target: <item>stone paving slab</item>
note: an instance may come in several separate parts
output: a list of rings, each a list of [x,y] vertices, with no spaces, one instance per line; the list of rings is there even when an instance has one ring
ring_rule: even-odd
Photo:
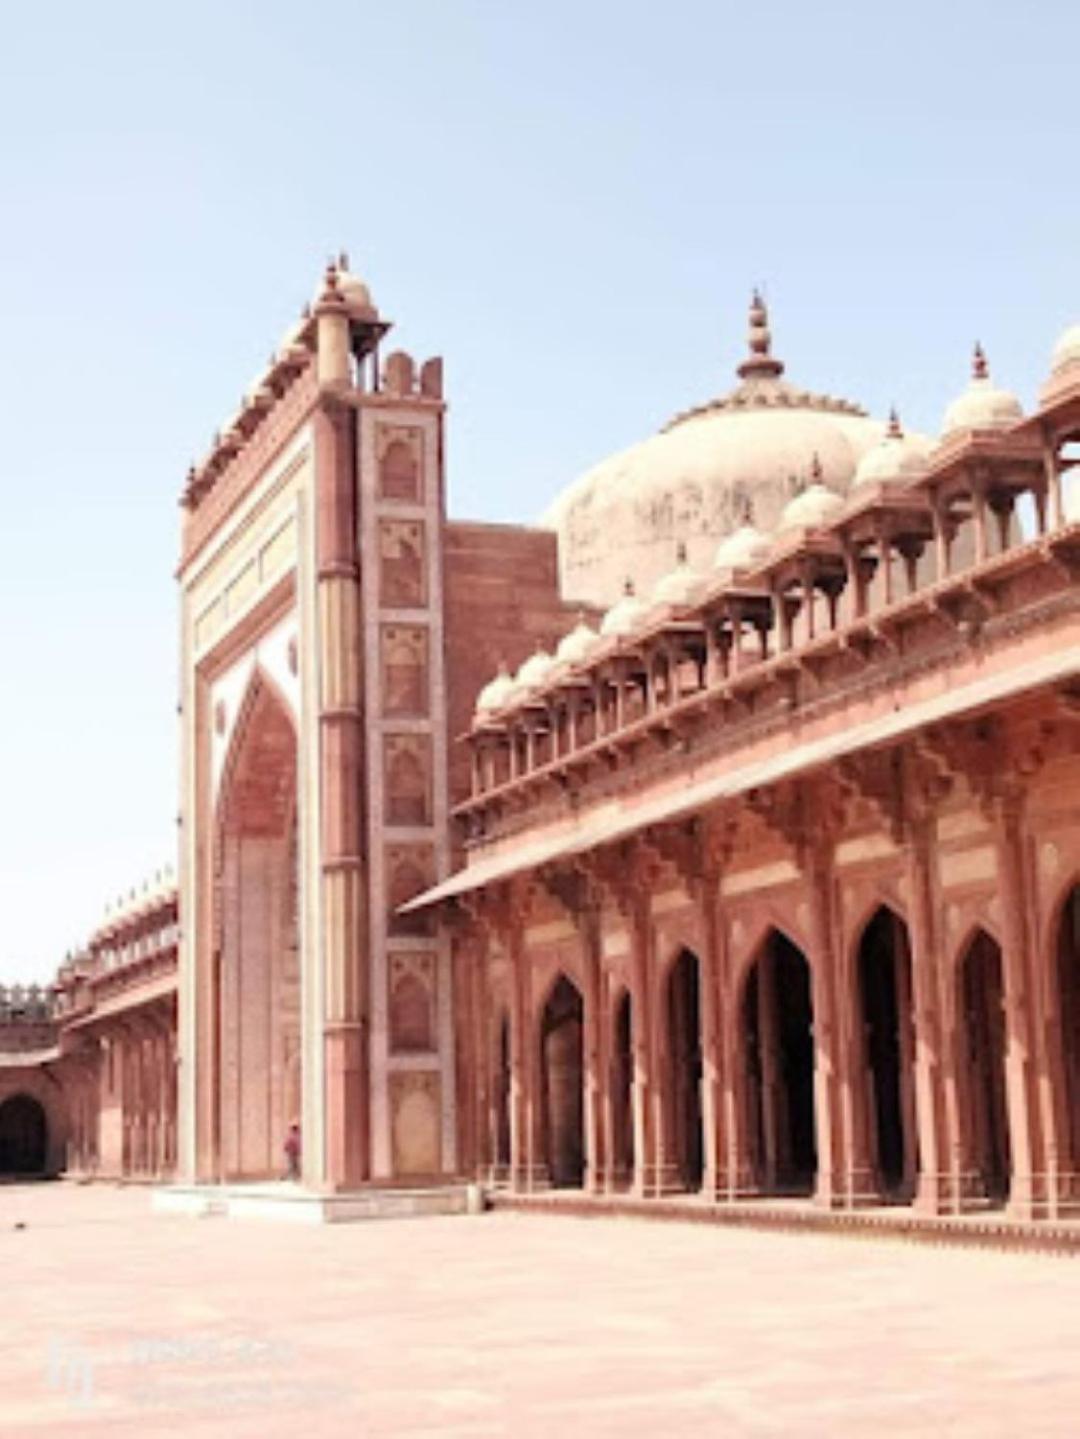
[[[1080,1265],[1038,1255],[924,1248],[888,1239],[858,1244],[834,1236],[514,1213],[322,1227],[153,1215],[148,1192],[56,1184],[0,1188],[0,1255],[6,1300],[0,1330],[0,1436],[79,1435],[365,1436],[544,1439],[583,1436],[779,1436],[1076,1435],[1080,1368],[1073,1328],[1080,1305]]]

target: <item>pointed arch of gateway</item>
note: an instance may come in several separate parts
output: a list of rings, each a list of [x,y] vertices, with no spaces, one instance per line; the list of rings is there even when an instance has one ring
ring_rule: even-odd
[[[288,1124],[300,1114],[300,979],[297,915],[297,746],[294,725],[287,705],[260,670],[255,670],[233,736],[218,801],[215,862],[214,1041],[217,1077],[215,1143],[218,1171],[224,1179],[264,1178],[280,1173],[282,1141]]]
[[[740,1012],[743,1088],[750,1165],[755,1186],[763,1194],[805,1194],[813,1191],[818,1166],[814,1103],[814,1045],[810,965],[802,951],[778,928],[768,930],[743,979]]]
[[[883,1196],[904,1202],[914,1198],[917,1168],[915,1096],[914,1091],[914,1029],[910,943],[906,922],[888,905],[882,903],[864,924],[857,949],[856,972],[866,1086],[865,1095],[872,1164],[877,1187]]]
[[[682,947],[668,971],[666,993],[669,1122],[672,1158],[680,1185],[686,1190],[697,1191],[702,1185],[704,1169],[704,1144],[701,1097],[702,1065],[701,1008],[700,1002],[701,972],[700,960],[692,950]]]
[[[580,989],[563,973],[559,973],[541,1013],[540,1028],[541,1093],[546,1164],[551,1182],[555,1187],[579,1187],[583,1184],[585,1165],[583,1080],[583,1001]]]
[[[956,972],[960,1048],[959,1067],[960,1131],[966,1138],[965,1168],[968,1172],[966,1183],[976,1186],[982,1197],[994,1205],[1007,1201],[1011,1180],[1011,1150],[1007,1107],[1006,1038],[1002,951],[998,942],[984,929],[978,927],[962,949]]]

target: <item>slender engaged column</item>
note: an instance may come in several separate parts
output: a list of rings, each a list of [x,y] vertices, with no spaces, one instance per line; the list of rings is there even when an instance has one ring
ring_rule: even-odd
[[[361,803],[363,767],[363,715],[357,659],[360,643],[353,412],[331,389],[323,392],[313,423],[317,482],[317,504],[321,857],[323,944],[326,1004],[324,1030],[326,1127],[325,1182],[330,1189],[347,1189],[362,1183],[370,1175],[368,1031],[368,976]]]
[[[938,1214],[947,1207],[949,1192],[948,1157],[945,1105],[941,1067],[942,1025],[935,926],[937,913],[933,895],[932,846],[933,819],[922,817],[910,827],[907,874],[911,898],[910,924],[914,1017],[915,1103],[919,1159],[914,1206],[923,1213]]]

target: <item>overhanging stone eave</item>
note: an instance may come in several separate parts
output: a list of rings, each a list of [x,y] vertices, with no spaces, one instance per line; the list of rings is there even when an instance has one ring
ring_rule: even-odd
[[[707,805],[813,770],[858,750],[880,747],[929,726],[1080,675],[1080,652],[1067,651],[1038,658],[1010,672],[975,681],[960,688],[771,757],[693,783],[680,792],[642,803],[632,814],[606,823],[585,823],[577,828],[468,866],[397,908],[399,915],[419,911],[558,860],[629,837],[650,826],[679,819]]]

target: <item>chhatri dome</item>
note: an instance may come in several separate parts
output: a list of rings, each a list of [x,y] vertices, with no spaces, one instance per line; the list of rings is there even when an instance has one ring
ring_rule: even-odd
[[[675,568],[664,574],[654,588],[651,596],[653,605],[673,607],[684,607],[692,605],[706,578],[689,564],[686,543],[680,540],[677,550],[677,560]]]
[[[923,436],[904,433],[897,413],[894,408],[890,415],[888,430],[882,440],[864,455],[858,466],[852,488],[877,483],[907,483],[925,471],[931,445]]]
[[[640,627],[649,613],[651,606],[636,595],[634,581],[628,578],[623,583],[623,594],[607,611],[603,617],[600,627],[600,635],[605,638],[630,636]]]
[[[702,572],[710,568],[719,542],[736,531],[749,503],[764,534],[774,530],[791,495],[791,477],[808,480],[813,456],[818,455],[823,485],[840,496],[848,490],[862,456],[882,439],[886,427],[852,402],[803,390],[784,378],[784,364],[773,354],[766,305],[756,292],[750,308],[749,353],[738,369],[738,384],[728,393],[676,417],[661,432],[595,466],[560,495],[543,518],[558,533],[562,590],[568,598],[609,605],[616,600],[628,569],[634,573],[641,592],[648,593],[670,568],[674,543],[685,541],[690,566]]]
[[[943,437],[968,431],[1001,429],[1010,426],[1023,418],[1022,408],[1015,395],[995,385],[990,378],[988,364],[981,345],[977,343],[974,350],[972,378],[967,389],[947,407],[942,427]]]
[[[785,506],[781,514],[779,525],[780,530],[809,529],[827,525],[842,510],[844,501],[840,493],[826,484],[819,456],[815,453],[812,459],[810,481],[806,486],[796,479],[799,488]]]

